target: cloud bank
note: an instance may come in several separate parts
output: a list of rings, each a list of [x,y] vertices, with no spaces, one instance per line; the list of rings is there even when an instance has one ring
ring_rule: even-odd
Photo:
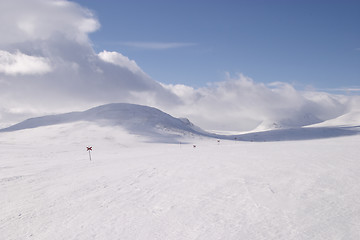
[[[180,101],[176,96],[145,74],[136,63],[120,53],[105,51],[98,54],[94,52],[88,34],[98,29],[100,24],[91,11],[72,2],[61,0],[52,1],[48,0],[6,0],[0,2],[0,32],[1,36],[0,41],[0,97],[2,113],[0,113],[0,120],[3,125],[19,120],[26,115],[30,116],[43,113],[79,110],[96,105],[112,102],[129,102],[155,105],[161,102],[164,106],[176,103]],[[16,111],[12,109],[21,109],[24,111]]]
[[[239,74],[234,77],[229,76],[226,81],[210,84],[209,86],[197,89],[182,85],[170,85],[164,86],[184,100],[184,104],[177,110],[184,113],[196,122],[201,122],[205,128],[211,129],[234,130],[266,129],[280,127],[295,127],[313,124],[337,117],[349,111],[350,107],[350,98],[345,96],[340,96],[317,92],[303,92],[297,91],[292,85],[285,83],[274,83],[267,85],[260,83],[255,83],[252,79],[241,74]]]
[[[319,122],[339,116],[360,106],[357,96],[349,97],[317,92],[300,92],[287,83],[275,83],[268,85],[258,83],[243,75],[229,76],[223,81],[196,89],[190,86],[180,85],[165,85],[150,78],[134,61],[118,52],[106,50],[96,53],[88,35],[100,28],[100,23],[91,11],[73,2],[62,0],[2,0],[0,4],[0,58],[0,128],[32,116],[86,109],[97,105],[115,102],[124,102],[148,105],[159,108],[178,117],[187,117],[200,126],[207,129],[238,130],[248,130],[257,128],[302,126]],[[195,44],[171,43],[138,43],[133,46],[160,49],[189,46]]]

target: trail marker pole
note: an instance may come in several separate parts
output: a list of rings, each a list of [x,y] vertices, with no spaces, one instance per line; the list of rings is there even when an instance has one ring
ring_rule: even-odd
[[[89,154],[89,158],[91,162],[91,155],[92,147],[90,146],[88,146],[86,147]]]

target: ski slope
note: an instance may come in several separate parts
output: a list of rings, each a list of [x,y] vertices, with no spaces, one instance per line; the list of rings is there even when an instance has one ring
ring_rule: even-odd
[[[185,134],[179,136],[177,143],[161,141],[146,134],[135,134],[122,125],[102,124],[103,121],[76,121],[0,133],[0,239],[12,240],[25,239],[47,240],[134,239],[227,239],[231,240],[252,239],[360,239],[360,158],[360,138],[356,127],[351,128],[353,134],[328,137],[320,132],[296,141],[250,141],[218,140],[203,135]],[[91,162],[86,150],[86,146],[93,146]],[[268,137],[278,132],[266,132]],[[280,135],[287,136],[286,129]]]

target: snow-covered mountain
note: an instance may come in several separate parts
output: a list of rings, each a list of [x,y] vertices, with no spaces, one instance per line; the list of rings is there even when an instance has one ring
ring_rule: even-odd
[[[350,126],[360,126],[360,111],[354,111],[347,113],[336,118],[325,121],[317,124],[312,125],[310,126],[317,127],[338,126],[345,126],[343,127]]]
[[[276,141],[299,140],[327,138],[354,135],[359,133],[360,129],[359,113],[349,113],[333,120],[309,126],[309,127],[304,126],[304,122],[319,122],[310,117],[300,118],[297,123],[291,121],[291,124],[278,124],[274,127],[258,128],[249,133],[225,135],[226,134],[216,134],[205,131],[191,123],[187,118],[176,118],[156,108],[140,105],[124,103],[113,103],[92,108],[82,112],[75,112],[32,118],[19,123],[4,129],[0,129],[0,132],[7,132],[68,123],[85,122],[95,124],[99,126],[116,127],[120,127],[129,133],[147,137],[150,141],[161,142],[178,142],[180,137],[198,136],[232,140],[249,141]]]
[[[293,128],[297,128],[310,125],[317,124],[323,122],[321,119],[317,118],[314,114],[308,113],[304,114],[292,114],[292,118],[287,118],[285,117],[280,120],[268,119],[264,120],[262,123],[257,126],[255,130],[258,131],[269,130],[274,129]]]
[[[214,240],[219,239],[235,240],[242,239],[262,240],[266,239],[293,240],[316,239],[359,239],[359,229],[360,163],[360,135],[304,141],[275,141],[316,138],[323,138],[327,136],[343,136],[345,130],[352,134],[356,132],[347,127],[322,127],[283,129],[238,136],[240,141],[229,141],[193,136],[187,137],[189,144],[168,144],[172,136],[149,133],[152,138],[129,133],[117,122],[131,124],[133,120],[155,128],[159,123],[185,130],[190,123],[182,123],[154,109],[128,105],[107,105],[84,112],[32,119],[20,124],[16,128],[33,127],[25,130],[0,133],[0,233],[1,239],[82,240],[133,239],[137,240],[198,239]],[[166,143],[152,140],[157,136],[162,136]],[[92,146],[94,151],[88,152],[86,146]],[[343,120],[356,119],[355,115]],[[274,140],[264,144],[262,140]],[[127,113],[126,106],[131,109]]]
[[[6,132],[41,127],[53,125],[84,121],[95,123],[101,126],[120,126],[130,133],[134,134],[150,136],[153,138],[165,137],[169,138],[178,135],[189,135],[193,134],[200,135],[207,135],[207,133],[194,125],[187,118],[176,118],[158,109],[151,107],[140,105],[125,103],[113,103],[92,108],[82,112],[75,112],[53,115],[31,118],[19,123],[0,130],[0,132]]]
[[[175,118],[157,109],[131,104],[109,104],[84,111],[30,119],[0,131],[0,233],[1,239],[78,240],[133,239],[210,239],[227,239],[231,240],[246,239],[262,240],[267,239],[293,240],[314,239],[334,239],[334,235],[346,239],[359,239],[358,227],[360,207],[358,201],[360,193],[360,164],[358,160],[360,153],[359,114],[355,112],[317,126],[268,130],[235,135],[211,135],[195,128],[189,120]],[[205,136],[227,139],[219,141]],[[88,152],[86,146],[92,146],[94,151]],[[173,144],[178,140],[185,144]]]

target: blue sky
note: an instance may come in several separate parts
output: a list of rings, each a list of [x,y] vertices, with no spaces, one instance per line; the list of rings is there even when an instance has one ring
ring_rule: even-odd
[[[277,81],[288,82],[300,89],[311,87],[319,90],[355,87],[360,86],[360,1],[257,1],[220,1],[190,0],[174,1],[168,0],[136,1],[124,0],[120,1],[110,0],[102,1],[76,0],[82,5],[94,11],[101,24],[101,29],[90,35],[96,51],[108,50],[117,51],[136,61],[139,66],[154,79],[163,83],[184,84],[196,87],[204,86],[209,82],[223,81],[227,72],[232,74],[242,73],[258,82],[267,83]]]

